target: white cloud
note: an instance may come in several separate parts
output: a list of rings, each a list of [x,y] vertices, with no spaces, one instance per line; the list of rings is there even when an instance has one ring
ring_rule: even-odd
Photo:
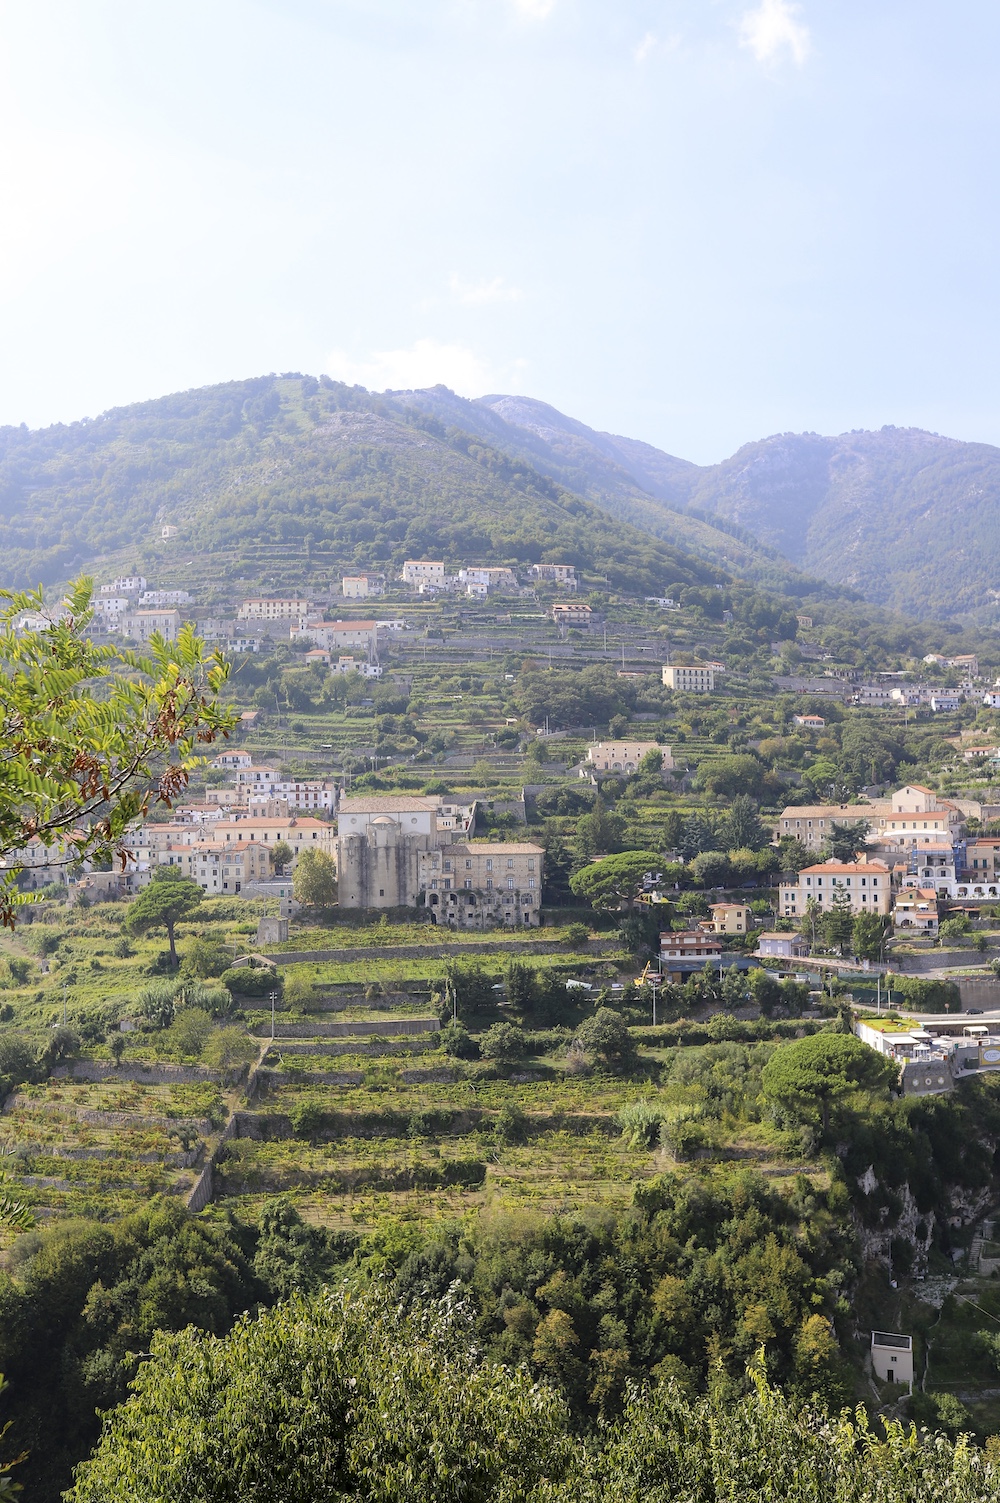
[[[555,9],[558,0],[511,0],[518,14],[529,20],[545,20]]]
[[[796,19],[801,7],[790,0],[762,0],[756,9],[745,13],[740,24],[740,45],[752,51],[757,60],[763,63],[773,63],[786,54],[799,66],[803,65],[810,52],[810,36],[808,28]]]
[[[647,32],[634,50],[634,58],[637,63],[641,64],[647,59],[657,44],[657,37],[651,32]]]
[[[368,359],[356,360],[341,350],[335,350],[328,356],[327,371],[336,379],[363,385],[373,390],[396,389],[420,389],[443,383],[461,396],[477,396],[501,386],[503,379],[491,366],[473,351],[462,345],[442,343],[428,338],[418,340],[408,348],[372,352]]]
[[[466,282],[456,275],[451,276],[450,285],[453,298],[464,305],[478,305],[502,302],[515,302],[521,300],[523,294],[520,289],[508,285],[503,277],[499,276],[473,283]]]

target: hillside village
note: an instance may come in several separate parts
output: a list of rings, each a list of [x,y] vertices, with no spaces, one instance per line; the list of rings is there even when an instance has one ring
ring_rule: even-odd
[[[986,1137],[1000,1061],[1000,793],[993,764],[1000,741],[995,662],[984,652],[849,647],[837,612],[780,610],[763,596],[682,586],[655,597],[610,588],[585,566],[452,565],[417,557],[392,570],[359,565],[326,590],[291,573],[209,586],[195,569],[121,573],[97,587],[90,633],[96,645],[178,641],[189,622],[228,663],[233,734],[210,748],[181,794],[130,827],[114,862],[78,862],[72,840],[10,852],[30,902],[0,954],[12,1042],[4,1120],[15,1157],[15,1190],[39,1222],[115,1222],[162,1195],[198,1218],[223,1213],[254,1229],[287,1204],[289,1233],[367,1249],[398,1224],[417,1247],[439,1227],[478,1213],[616,1217],[662,1175],[726,1174],[732,1154],[763,1177],[844,1175],[860,1248],[853,1307],[828,1316],[862,1386],[880,1376],[870,1330],[909,1330],[923,1306],[899,1307],[885,1271],[908,1263],[988,1301],[992,1185],[934,1148],[936,1216],[917,1218],[865,1124],[878,1102],[836,1114],[828,1130],[800,1106],[761,1111],[762,1070],[795,1043],[854,1035],[897,1111],[940,1110],[951,1134],[973,1099]],[[131,918],[166,875],[188,881],[176,932],[146,931]],[[978,1369],[968,1408],[983,1435],[998,1428],[987,1371]],[[527,1361],[547,1315],[525,1315]],[[866,1229],[876,1201],[885,1207],[881,1240]],[[934,1351],[959,1329],[949,1316]]]

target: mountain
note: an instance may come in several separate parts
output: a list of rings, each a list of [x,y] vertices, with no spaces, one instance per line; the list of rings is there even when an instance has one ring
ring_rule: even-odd
[[[823,581],[837,593],[857,596],[920,618],[966,616],[983,624],[1000,619],[993,562],[1000,539],[1000,448],[950,439],[916,429],[886,428],[827,437],[816,434],[782,434],[748,444],[720,464],[700,467],[636,440],[594,430],[535,399],[496,394],[467,402],[440,388],[406,394],[405,401],[465,428],[478,426],[503,451],[530,458],[531,463],[618,517],[762,585],[801,594]]]
[[[382,398],[323,379],[290,374],[233,382],[109,411],[96,419],[39,430],[0,428],[0,577],[9,584],[57,582],[80,570],[133,561],[161,577],[165,561],[190,554],[189,577],[260,577],[292,584],[304,561],[328,567],[398,563],[408,556],[443,557],[453,563],[485,557],[498,562],[565,560],[630,592],[657,594],[688,585],[720,583],[728,577],[716,566],[618,519],[522,458],[492,443],[491,424],[504,424],[479,406],[480,432],[445,425],[406,396]],[[167,545],[160,538],[164,526],[178,529]]]
[[[715,517],[747,529],[809,573],[856,590],[870,600],[915,615],[995,617],[996,561],[1000,536],[1000,448],[964,442],[915,429],[887,427],[875,432],[860,431],[829,438],[813,434],[784,434],[746,445],[721,464],[701,471],[688,503]]]
[[[1000,535],[1000,449],[897,427],[842,435],[784,434],[748,444],[717,466],[698,466],[637,440],[597,431],[532,398],[499,394],[466,400],[442,387],[377,395],[320,378],[289,374],[227,383],[113,410],[93,420],[39,430],[0,428],[0,578],[16,584],[62,581],[75,571],[128,557],[159,571],[182,550],[213,577],[292,579],[307,555],[319,566],[393,564],[407,556],[432,554],[458,563],[483,555],[511,562],[563,558],[630,591],[649,594],[736,577],[793,597],[863,598],[914,617],[1000,621],[1000,587],[992,569]],[[161,527],[179,528],[173,549],[160,547]]]
[[[469,401],[440,386],[420,391],[387,394],[387,401],[432,415],[445,425],[476,433],[508,454],[517,457],[622,520],[673,543],[726,570],[764,586],[797,594],[823,592],[819,581],[806,578],[796,566],[733,522],[691,511],[691,496],[706,471],[693,463],[671,456],[645,443],[595,430],[536,399],[506,395],[492,395]]]

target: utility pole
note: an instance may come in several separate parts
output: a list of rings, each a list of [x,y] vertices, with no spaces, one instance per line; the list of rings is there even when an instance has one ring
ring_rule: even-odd
[[[275,1038],[275,1007],[278,993],[276,989],[270,992],[271,1016],[271,1041],[273,1045]]]

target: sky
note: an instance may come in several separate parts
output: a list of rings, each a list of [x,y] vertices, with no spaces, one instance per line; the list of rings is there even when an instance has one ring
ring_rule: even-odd
[[[1000,6],[976,0],[486,0],[0,0],[0,424],[66,422],[167,392],[273,371],[323,373],[377,389],[444,384],[465,396],[511,391],[542,399],[587,423],[708,464],[771,432],[909,426],[1000,444],[1000,205],[998,201]]]

